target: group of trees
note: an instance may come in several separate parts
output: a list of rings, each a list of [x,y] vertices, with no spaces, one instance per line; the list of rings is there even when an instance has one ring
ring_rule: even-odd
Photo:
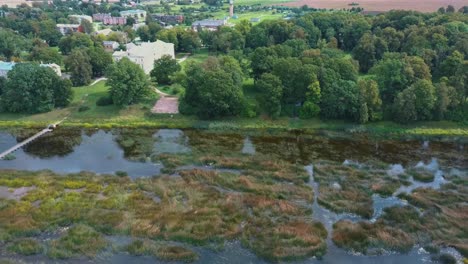
[[[16,113],[20,112],[29,113],[38,113],[50,111],[57,107],[65,107],[71,102],[72,96],[71,84],[69,80],[63,80],[51,69],[47,67],[43,67],[36,64],[26,63],[22,63],[16,65],[8,74],[8,79],[0,78],[0,111],[4,111]]]
[[[216,32],[199,31],[202,42],[213,52],[230,55],[236,60],[244,77],[253,77],[255,82],[254,88],[259,111],[274,117],[282,115],[306,118],[316,116],[324,118],[353,120],[361,123],[384,119],[406,123],[420,120],[463,119],[467,118],[468,70],[468,17],[461,8],[459,12],[452,11],[426,14],[410,11],[393,11],[373,17],[345,12],[316,13],[288,21],[280,20],[265,21],[253,26],[245,20],[232,28],[222,27]],[[194,98],[201,99],[199,92],[192,94],[199,89],[191,74],[197,75],[194,65],[187,74],[185,105],[180,105],[183,112],[208,117],[217,117],[235,113],[235,111],[222,111],[218,113],[200,114],[200,109],[193,105]],[[213,87],[216,78],[205,76]],[[219,87],[230,86],[230,82],[221,82]],[[206,71],[211,68],[204,64],[199,66]],[[215,89],[205,96],[213,98]]]

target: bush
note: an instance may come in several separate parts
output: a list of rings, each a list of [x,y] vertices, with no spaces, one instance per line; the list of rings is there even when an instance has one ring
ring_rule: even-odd
[[[101,97],[96,101],[96,105],[99,106],[103,106],[112,105],[113,103],[112,98],[109,96],[104,96],[102,97]]]
[[[115,175],[120,177],[124,177],[128,176],[128,173],[124,171],[117,171],[116,170]]]
[[[9,251],[14,252],[18,254],[25,255],[33,255],[41,253],[43,249],[39,242],[33,239],[27,238],[26,239],[22,239],[14,242],[8,248]]]
[[[81,106],[78,108],[78,112],[84,112],[90,110],[90,107],[88,106]]]
[[[245,117],[252,118],[257,116],[258,114],[258,107],[255,101],[244,99],[243,105],[242,116]]]

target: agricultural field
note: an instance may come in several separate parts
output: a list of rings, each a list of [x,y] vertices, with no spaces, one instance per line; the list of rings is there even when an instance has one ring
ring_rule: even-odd
[[[355,2],[359,4],[359,7],[364,8],[365,11],[387,11],[395,9],[400,10],[414,10],[424,12],[433,12],[442,6],[453,5],[456,10],[463,6],[468,4],[466,0],[423,0],[425,1],[418,0],[414,1],[400,0],[394,0],[390,1],[384,0],[362,0],[358,1],[338,0],[298,0],[283,4],[286,6],[290,6],[299,7],[305,5],[316,8],[336,9],[351,8],[350,3]]]

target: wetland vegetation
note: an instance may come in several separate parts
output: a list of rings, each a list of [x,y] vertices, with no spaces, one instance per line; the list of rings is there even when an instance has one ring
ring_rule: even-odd
[[[12,260],[31,258],[69,260],[92,260],[110,255],[149,259],[210,262],[206,256],[210,254],[224,254],[232,241],[239,241],[241,247],[255,254],[259,261],[290,261],[322,259],[337,260],[341,252],[357,252],[371,256],[388,255],[396,257],[408,255],[407,262],[415,248],[424,248],[433,253],[424,253],[437,259],[445,259],[446,250],[455,248],[459,262],[468,255],[466,230],[467,210],[467,163],[463,140],[422,142],[417,140],[402,141],[370,139],[366,137],[348,137],[343,134],[280,133],[255,131],[242,133],[192,130],[116,129],[110,131],[84,130],[77,132],[62,128],[16,153],[17,160],[0,160],[0,256]],[[78,153],[89,151],[91,147],[103,149],[97,156],[89,152],[88,160],[112,169],[101,170],[93,164],[81,163],[92,172],[77,172],[73,169],[39,170],[37,166],[26,170],[15,170],[15,162],[24,162],[34,158],[38,163],[65,162]],[[0,132],[0,146],[19,140],[30,131]],[[141,173],[139,166],[161,167],[159,171]],[[58,144],[65,139],[72,139],[72,144]],[[422,257],[414,257],[417,263]],[[358,262],[365,260],[355,257]]]

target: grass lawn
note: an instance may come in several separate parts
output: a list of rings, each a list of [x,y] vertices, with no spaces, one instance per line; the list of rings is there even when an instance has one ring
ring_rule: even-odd
[[[0,123],[11,123],[11,125],[20,124],[43,124],[52,123],[60,120],[66,117],[69,122],[100,122],[97,120],[103,120],[122,121],[127,120],[142,119],[156,101],[158,97],[157,93],[152,93],[144,102],[126,107],[119,107],[114,105],[104,106],[97,106],[96,103],[99,98],[108,95],[108,88],[105,84],[104,80],[92,86],[76,87],[73,88],[73,100],[69,107],[62,109],[56,109],[50,112],[30,115],[24,114],[18,114],[0,113]],[[90,108],[82,112],[77,111],[80,106],[86,106]]]
[[[193,62],[200,63],[206,60],[210,55],[210,53],[207,48],[203,48],[197,51],[196,51],[183,62],[181,63],[182,69],[186,69],[185,68],[188,62],[192,61]]]

